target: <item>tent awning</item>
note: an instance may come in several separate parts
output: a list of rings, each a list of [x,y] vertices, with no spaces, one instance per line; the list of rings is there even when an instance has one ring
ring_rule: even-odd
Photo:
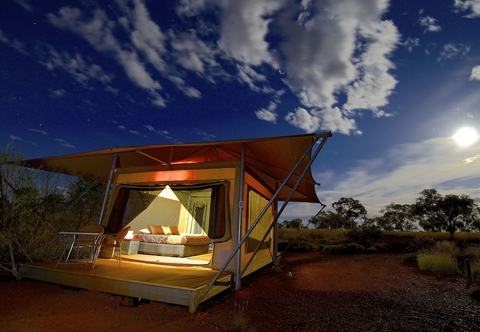
[[[331,138],[331,132],[325,133],[228,141],[128,147],[113,148],[75,154],[27,160],[25,166],[107,182],[111,170],[113,158],[117,155],[116,169],[126,168],[133,169],[137,168],[154,167],[164,168],[166,166],[177,168],[187,164],[201,164],[231,161],[239,161],[241,157],[242,145],[245,145],[245,167],[251,172],[269,188],[274,192],[276,187],[275,182],[283,182],[307,150],[312,147],[314,140]],[[319,202],[315,189],[315,182],[309,169],[308,169],[291,199],[292,201]],[[308,166],[311,159],[310,152],[301,163],[278,197],[279,200],[285,200],[303,172]]]

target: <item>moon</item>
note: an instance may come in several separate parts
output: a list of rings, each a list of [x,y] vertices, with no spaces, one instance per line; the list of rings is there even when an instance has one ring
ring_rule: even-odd
[[[467,146],[473,143],[478,139],[478,135],[476,131],[472,128],[465,127],[460,129],[459,129],[453,137],[454,140],[461,146]]]

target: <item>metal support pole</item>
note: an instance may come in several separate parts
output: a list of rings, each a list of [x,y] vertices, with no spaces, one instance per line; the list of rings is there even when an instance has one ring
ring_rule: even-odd
[[[118,156],[116,152],[113,156],[109,177],[107,184],[103,202],[102,205],[100,214],[98,222],[98,225],[101,225],[104,216],[106,205],[111,188],[110,188],[112,181],[113,175],[115,171],[116,167],[116,163]]]
[[[278,199],[276,199],[274,203],[274,216],[276,216],[273,221],[274,225],[274,234],[273,239],[274,237],[273,250],[273,264],[275,269],[279,269],[278,249],[279,234],[278,227],[278,216],[277,217],[278,210]],[[278,182],[276,182],[276,189],[275,187],[276,191],[278,187]]]
[[[224,271],[239,249],[246,240],[256,226],[260,221],[261,218],[265,213],[271,205],[277,198],[279,194],[293,175],[302,162],[311,151],[313,147],[317,142],[323,135],[316,135],[311,145],[304,153],[299,159],[297,163],[282,183],[266,206],[261,212],[259,216],[256,220],[248,230],[242,239],[237,245],[237,247],[229,256],[226,261],[214,277],[202,295],[198,300],[198,304],[204,298]],[[322,147],[326,141],[327,137],[324,136]],[[328,137],[331,137],[331,133],[327,133],[330,135]]]
[[[326,142],[325,138],[318,147],[315,152],[309,163],[300,176],[298,180],[292,189],[290,193],[277,215],[275,215],[274,219],[267,231],[265,233],[260,242],[257,246],[252,256],[245,266],[241,274],[243,275],[245,272],[260,248],[262,243],[264,242],[268,234],[277,221],[280,215],[286,207],[301,181],[310,167],[311,166]],[[264,212],[262,212],[252,227],[252,229],[263,216]],[[270,201],[266,208],[272,204],[272,201]],[[274,261],[278,258],[274,255]],[[313,146],[309,149],[313,148]]]
[[[238,226],[237,243],[241,243],[240,242],[242,238],[243,220],[243,211],[244,201],[243,203],[244,195],[244,182],[245,160],[245,146],[246,145],[242,144],[241,155],[240,172],[239,185],[240,183],[239,191],[238,222]],[[241,287],[241,246],[238,246],[237,249],[236,265],[235,274],[235,290],[239,290]]]

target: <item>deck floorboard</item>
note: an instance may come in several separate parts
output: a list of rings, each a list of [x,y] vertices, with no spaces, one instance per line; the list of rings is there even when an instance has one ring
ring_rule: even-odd
[[[121,267],[118,267],[116,260],[99,258],[94,269],[90,265],[69,263],[56,266],[56,262],[25,264],[20,266],[20,277],[55,283],[75,287],[100,291],[114,294],[188,306],[192,313],[199,304],[222,291],[231,287],[232,273],[223,273],[217,282],[205,297],[201,298],[206,289],[218,272],[202,265],[184,265],[172,265],[152,264],[122,260]]]

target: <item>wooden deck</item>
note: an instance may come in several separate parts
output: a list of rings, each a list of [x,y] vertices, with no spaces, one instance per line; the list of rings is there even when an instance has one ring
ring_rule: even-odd
[[[74,287],[130,297],[187,306],[190,312],[194,312],[200,303],[231,287],[233,280],[233,274],[224,272],[205,297],[200,299],[218,271],[212,270],[208,267],[191,265],[186,266],[174,265],[151,264],[122,260],[121,267],[117,266],[116,260],[99,258],[94,269],[90,265],[69,263],[59,265],[56,269],[56,262],[25,264],[20,265],[19,272],[20,278],[27,278]]]

